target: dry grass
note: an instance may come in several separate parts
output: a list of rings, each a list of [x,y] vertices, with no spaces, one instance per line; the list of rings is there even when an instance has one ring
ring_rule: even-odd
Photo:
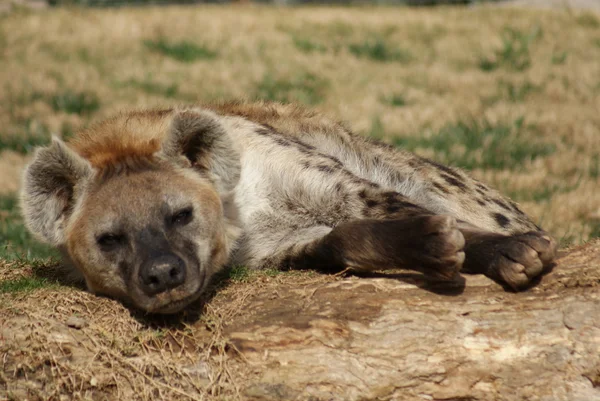
[[[164,317],[153,317],[128,309],[116,301],[100,298],[76,288],[64,286],[0,294],[0,321],[4,322],[0,329],[0,400],[50,399],[101,400],[182,400],[241,399],[239,381],[249,379],[243,359],[223,334],[223,328],[251,306],[250,297],[258,292],[294,282],[298,289],[313,283],[335,281],[336,277],[319,276],[309,272],[280,275],[257,272],[248,274],[241,278],[225,280],[208,297],[178,316]],[[21,266],[9,266],[0,262],[0,272],[5,275],[7,271]],[[74,328],[70,322],[74,317],[81,325]],[[21,273],[25,278],[30,273],[25,270]]]
[[[494,171],[475,167],[472,173],[514,196],[543,226],[567,242],[584,242],[599,224],[592,216],[599,214],[600,102],[600,79],[596,71],[600,56],[600,28],[585,21],[600,21],[600,15],[561,10],[468,9],[446,8],[427,10],[397,8],[371,9],[224,7],[205,6],[106,10],[61,9],[43,13],[17,13],[3,18],[0,30],[1,55],[0,94],[0,138],[17,136],[38,138],[51,132],[65,134],[123,108],[219,99],[263,97],[307,102],[351,123],[358,132],[369,133],[378,121],[378,135],[393,142],[395,137],[426,136],[455,123],[469,121],[510,124],[522,117],[527,128],[518,132],[522,141],[538,140],[554,149],[551,154]],[[15,190],[17,180],[2,173],[2,192]],[[210,57],[193,58],[199,50],[213,52]],[[146,43],[163,43],[164,53]],[[429,149],[417,148],[417,152],[436,157]],[[481,68],[485,61],[494,64],[490,72]],[[13,166],[14,154],[2,154],[0,160],[10,158]],[[530,40],[523,52],[521,40]],[[459,145],[448,152],[462,152]]]
[[[460,162],[467,153],[473,174],[516,198],[535,219],[564,242],[580,243],[600,234],[600,22],[600,15],[569,10],[517,10],[506,8],[457,8],[413,9],[213,7],[205,6],[106,10],[60,9],[37,13],[20,11],[0,18],[0,194],[13,194],[19,186],[18,175],[34,144],[44,142],[52,132],[68,136],[78,128],[123,108],[260,96],[309,103],[350,123],[359,132],[376,135],[392,143],[407,143],[423,155]],[[237,314],[249,293],[261,289],[266,280],[330,280],[302,275],[252,276],[222,289],[214,299],[198,308],[202,316],[183,316],[177,321],[155,322],[131,312],[119,304],[68,287],[36,285],[0,294],[0,345],[0,398],[58,399],[72,393],[74,399],[239,399],[236,379],[243,376],[243,364],[233,364],[235,352],[219,332]],[[530,153],[491,169],[489,150],[469,149],[470,142],[457,142],[433,150],[424,146],[445,139],[462,123],[469,127],[509,127],[515,148],[506,150],[508,156],[523,151],[524,144],[541,143],[551,150],[532,159]],[[38,276],[46,265],[0,261],[0,280],[7,283]],[[80,331],[65,326],[64,321],[73,314],[83,318],[90,325]]]

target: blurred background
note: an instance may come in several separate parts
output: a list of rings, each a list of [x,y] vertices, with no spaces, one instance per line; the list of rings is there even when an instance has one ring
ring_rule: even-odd
[[[433,0],[328,1],[302,0],[245,1],[63,0],[36,1],[0,0],[0,260],[30,260],[52,256],[52,251],[32,239],[22,225],[17,199],[22,169],[31,158],[34,147],[46,144],[53,133],[67,139],[81,128],[123,109],[239,99],[261,99],[298,103],[314,107],[349,123],[356,131],[434,159],[464,168],[511,197],[565,245],[578,244],[600,235],[600,0],[437,1]]]

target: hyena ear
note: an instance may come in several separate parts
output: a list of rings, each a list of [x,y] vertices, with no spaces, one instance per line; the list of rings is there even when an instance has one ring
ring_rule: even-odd
[[[58,137],[53,137],[52,142],[49,146],[38,150],[32,162],[27,168],[24,173],[21,197],[21,205],[26,224],[30,231],[37,237],[43,241],[57,246],[65,243],[65,227],[74,205],[76,186],[85,181],[92,173],[91,165],[84,159],[70,149]]]
[[[219,192],[228,192],[238,183],[240,171],[240,163],[239,156],[234,148],[231,140],[220,120],[219,116],[211,111],[196,108],[177,111],[173,116],[168,133],[162,145],[161,154],[171,160],[181,161],[206,175],[215,185]]]

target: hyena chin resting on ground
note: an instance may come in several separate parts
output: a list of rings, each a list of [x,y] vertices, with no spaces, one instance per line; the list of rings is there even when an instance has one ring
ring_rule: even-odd
[[[24,174],[22,205],[28,228],[39,238],[60,248],[68,261],[83,275],[90,291],[117,298],[149,312],[175,313],[200,296],[212,275],[229,262],[254,268],[311,269],[332,273],[347,268],[365,271],[394,268],[414,269],[436,277],[452,279],[460,272],[481,273],[515,290],[526,288],[555,259],[556,241],[534,224],[513,202],[463,172],[353,134],[345,126],[322,115],[293,105],[234,103],[183,108],[125,112],[81,132],[67,145],[56,138],[49,147],[40,149]]]

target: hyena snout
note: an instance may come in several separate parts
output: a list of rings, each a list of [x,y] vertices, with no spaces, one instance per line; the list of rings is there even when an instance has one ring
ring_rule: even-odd
[[[183,260],[175,254],[164,254],[145,261],[140,267],[139,276],[140,287],[147,296],[152,296],[175,288],[185,283],[186,275],[186,266]]]

